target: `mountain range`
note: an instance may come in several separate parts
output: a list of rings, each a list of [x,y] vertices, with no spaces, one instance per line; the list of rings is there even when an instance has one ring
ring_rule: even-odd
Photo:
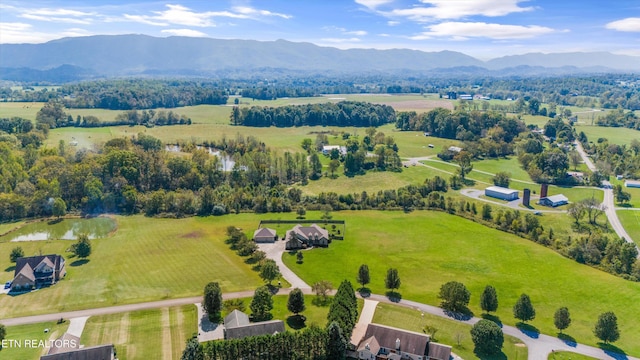
[[[640,57],[617,55],[605,52],[544,54],[540,53],[506,56],[487,61],[483,61],[462,53],[450,51],[431,52],[403,49],[378,50],[374,49],[351,49],[345,50],[283,40],[271,41],[227,40],[207,38],[175,37],[158,38],[145,35],[101,35],[95,36],[65,38],[40,44],[0,44],[0,79],[19,81],[38,81],[61,82],[92,78],[145,75],[150,76],[222,76],[226,73],[246,73],[248,77],[251,71],[268,69],[296,73],[300,72],[326,74],[363,73],[397,73],[450,74],[517,75],[640,71]]]

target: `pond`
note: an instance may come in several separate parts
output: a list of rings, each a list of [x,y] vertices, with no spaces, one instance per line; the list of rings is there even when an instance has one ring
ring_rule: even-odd
[[[9,241],[15,242],[26,241],[61,240],[76,240],[78,235],[84,233],[88,235],[90,239],[101,238],[106,236],[116,228],[116,223],[113,219],[106,217],[97,217],[90,219],[64,219],[60,222],[50,223],[46,221],[37,222],[29,224],[17,230],[0,237],[0,242]]]

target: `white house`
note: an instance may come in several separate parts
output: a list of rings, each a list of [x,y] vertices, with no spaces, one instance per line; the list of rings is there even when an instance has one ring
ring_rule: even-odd
[[[341,157],[342,156],[346,155],[347,151],[346,147],[345,146],[333,145],[324,145],[322,150],[322,154],[324,155],[328,155],[330,154],[332,150],[337,149],[340,153]]]
[[[485,196],[497,198],[503,200],[510,201],[518,199],[518,190],[511,189],[497,186],[490,186],[485,189]]]
[[[542,205],[546,206],[555,207],[568,204],[568,198],[565,196],[561,194],[557,194],[557,195],[550,196],[542,198],[539,200],[539,204]]]

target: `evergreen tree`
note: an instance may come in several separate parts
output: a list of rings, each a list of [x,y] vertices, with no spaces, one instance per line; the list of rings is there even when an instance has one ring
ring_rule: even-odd
[[[496,291],[493,286],[487,285],[481,295],[480,303],[482,311],[489,312],[495,312],[498,307],[498,300]]]
[[[85,258],[89,257],[92,251],[91,244],[87,235],[85,234],[80,234],[76,243],[72,245],[72,251],[77,257],[81,258]]]
[[[198,340],[197,337],[193,337],[188,340],[185,348],[181,356],[181,360],[204,360],[204,354],[203,349]]]
[[[401,283],[398,273],[397,269],[391,268],[387,270],[387,274],[385,280],[385,287],[393,292],[400,287]]]
[[[327,342],[326,357],[328,359],[337,360],[341,360],[346,358],[347,341],[341,329],[341,326],[337,322],[333,321],[329,325],[327,329],[327,334],[328,338]]]
[[[515,304],[513,309],[514,317],[524,322],[526,322],[534,319],[536,314],[532,304],[528,295],[522,294],[516,304]]]
[[[10,254],[10,260],[12,263],[16,263],[18,258],[24,257],[24,252],[22,248],[18,246],[18,247],[13,248]]]
[[[357,307],[357,302],[354,290],[351,284],[348,280],[344,280],[340,285],[332,301],[327,318],[328,318],[328,323],[337,322],[340,327],[345,338],[350,338],[354,327],[357,321],[358,312]]]

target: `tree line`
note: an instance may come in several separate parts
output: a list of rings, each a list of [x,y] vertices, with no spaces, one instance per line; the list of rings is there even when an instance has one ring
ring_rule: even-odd
[[[395,121],[395,111],[392,107],[385,105],[380,105],[362,102],[342,101],[337,103],[312,104],[300,105],[291,105],[279,107],[262,107],[256,106],[239,108],[234,106],[230,120],[233,125],[264,127],[274,126],[279,127],[306,126],[337,126],[376,127]]]

